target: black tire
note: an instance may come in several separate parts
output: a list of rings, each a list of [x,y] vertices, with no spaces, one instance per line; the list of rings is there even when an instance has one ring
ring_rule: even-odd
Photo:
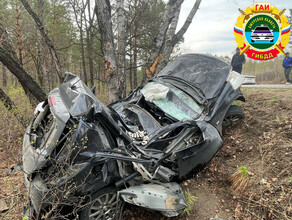
[[[256,42],[253,40],[251,40],[251,42]]]
[[[93,194],[88,202],[88,204],[84,209],[80,211],[79,220],[119,220],[121,217],[122,212],[123,208],[123,202],[122,200],[118,198],[117,191],[115,188],[111,187],[107,187],[105,188],[100,190]]]
[[[239,106],[235,105],[231,105],[228,110],[223,121],[223,126],[229,126],[236,122],[245,118],[245,115],[242,108]]]

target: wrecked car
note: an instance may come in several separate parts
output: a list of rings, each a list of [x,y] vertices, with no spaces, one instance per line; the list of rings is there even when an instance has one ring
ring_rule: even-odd
[[[46,101],[39,104],[24,136],[23,147],[23,167],[26,186],[28,190],[29,201],[25,208],[25,215],[30,219],[48,218],[55,219],[120,219],[124,202],[160,212],[166,216],[171,217],[179,215],[186,207],[184,195],[179,183],[204,168],[222,147],[222,126],[244,118],[244,114],[241,108],[231,104],[236,100],[245,101],[240,89],[244,78],[239,74],[232,71],[227,63],[213,56],[197,54],[187,54],[179,57],[170,63],[144,86],[136,89],[126,98],[107,106],[97,99],[93,89],[89,89],[78,76],[68,73],[60,87],[50,92]]]

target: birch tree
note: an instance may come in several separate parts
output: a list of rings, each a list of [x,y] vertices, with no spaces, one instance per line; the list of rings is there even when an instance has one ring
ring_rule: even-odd
[[[121,83],[120,78],[118,74],[117,63],[115,55],[115,50],[113,30],[112,28],[111,7],[109,0],[96,0],[97,7],[96,8],[96,13],[98,22],[99,30],[101,37],[101,48],[105,62],[106,68],[106,72],[108,83],[108,97],[110,103],[119,100],[120,96],[120,91],[119,89],[121,85],[119,84]]]
[[[158,34],[156,38],[153,42],[151,53],[147,65],[147,72],[150,77],[164,68],[168,62],[171,54],[176,44],[180,41],[192,22],[193,19],[200,5],[201,0],[196,0],[188,16],[180,30],[176,34],[175,32],[177,25],[180,11],[183,0],[169,0],[165,10]],[[142,84],[146,83],[146,77],[144,77]],[[154,62],[158,59],[162,61]]]
[[[124,5],[124,0],[117,0],[117,19],[118,25],[117,23],[118,35],[118,71],[117,71],[119,83],[120,87],[119,88],[120,98],[124,98],[126,95],[126,74],[125,65],[126,61],[125,57],[126,49],[126,19]]]

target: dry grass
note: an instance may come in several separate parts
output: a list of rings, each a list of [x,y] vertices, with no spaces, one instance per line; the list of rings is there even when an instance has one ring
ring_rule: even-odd
[[[251,180],[248,173],[246,169],[246,167],[242,166],[230,177],[230,180],[232,183],[231,189],[235,191],[233,192],[243,194],[247,189],[250,185]]]
[[[246,120],[238,126],[224,132],[224,147],[203,172],[194,179],[190,181],[187,187],[192,195],[197,195],[193,190],[196,186],[199,190],[201,186],[205,186],[206,192],[210,190],[210,195],[215,194],[220,202],[221,206],[216,205],[216,210],[213,205],[206,207],[206,200],[199,201],[201,197],[195,203],[196,209],[208,214],[208,219],[216,216],[215,211],[225,214],[226,218],[247,219],[292,219],[292,143],[292,90],[245,89],[243,92],[247,99],[246,103],[241,104],[246,114]],[[21,219],[22,207],[26,200],[26,192],[23,181],[23,173],[17,172],[6,175],[7,169],[21,162],[22,138],[25,130],[9,112],[0,103],[0,112],[1,116],[0,131],[0,199],[4,199],[10,209],[6,212],[0,214],[0,219]],[[19,108],[22,114],[28,117],[32,116],[33,110],[21,89],[7,89],[7,91]],[[134,219],[167,219],[156,212],[144,212],[139,208],[134,207],[131,212]],[[178,218],[197,220],[205,219],[196,212],[191,211],[189,216],[183,216]],[[244,170],[238,171],[237,167],[244,164],[247,168],[247,179]],[[98,94],[102,99],[106,101],[106,96]]]

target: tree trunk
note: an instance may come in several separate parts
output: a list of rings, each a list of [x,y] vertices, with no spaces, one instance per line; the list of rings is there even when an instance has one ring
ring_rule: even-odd
[[[176,10],[175,15],[171,23],[167,32],[164,45],[162,49],[161,56],[162,54],[162,59],[158,64],[155,71],[157,73],[161,71],[167,64],[169,60],[171,54],[173,50],[174,45],[173,44],[173,40],[177,26],[178,21],[181,8],[180,6],[177,11]]]
[[[133,66],[133,56],[132,51],[133,47],[132,46],[132,42],[130,42],[129,59],[130,57],[129,62],[129,73],[130,87],[130,91],[134,90],[133,89],[133,68],[132,70]]]
[[[16,19],[16,30],[18,45],[18,56],[20,64],[23,65],[22,50],[22,41],[21,37],[20,22],[19,23],[20,19],[20,16],[17,2],[16,4],[16,15],[15,13]]]
[[[124,5],[124,0],[117,0],[117,19],[118,25],[117,23],[118,29],[118,73],[119,87],[119,91],[120,97],[118,98],[122,98],[126,97],[126,76],[125,65],[126,41],[126,21]]]
[[[165,42],[166,34],[169,28],[170,24],[175,16],[176,12],[181,6],[184,0],[169,0],[168,4],[166,5],[164,13],[162,19],[157,36],[154,40],[151,47],[151,50],[149,59],[147,63],[147,69],[151,68],[150,67],[155,61],[160,54],[161,54],[163,46]],[[146,74],[144,74],[143,79],[141,85],[145,84],[147,81]]]
[[[137,88],[138,85],[137,80],[137,55],[138,57],[137,43],[138,25],[138,0],[135,0],[134,3],[134,27],[133,34],[134,38],[133,43],[133,87],[134,89]]]
[[[117,67],[115,54],[115,50],[113,36],[111,16],[111,8],[109,0],[96,0],[97,7],[96,8],[96,12],[98,23],[99,28],[101,36],[101,47],[105,61],[106,67],[106,71],[108,82],[108,94],[110,103],[119,100],[120,94],[119,95],[120,90],[119,89],[120,85],[119,78],[117,72]]]
[[[160,55],[162,55],[162,61],[158,63],[157,68],[156,66],[156,71],[150,74],[157,73],[163,69],[169,61],[170,56],[175,46],[182,38],[185,33],[189,27],[199,7],[201,0],[196,0],[193,7],[190,12],[184,24],[179,31],[175,34],[176,27],[178,22],[181,5],[183,1],[179,1],[174,2],[170,0],[166,8],[160,28],[158,35],[154,43],[155,46],[153,46],[148,64],[148,68],[153,64],[156,58]],[[146,82],[144,77],[142,84]]]
[[[36,25],[40,32],[42,36],[50,51],[51,56],[54,63],[57,74],[58,74],[59,80],[61,83],[63,80],[64,76],[61,70],[61,67],[57,52],[56,51],[56,50],[53,43],[46,33],[45,29],[42,22],[41,21],[37,15],[32,9],[27,0],[20,0],[26,10],[31,16],[34,20],[36,24]]]
[[[80,37],[81,51],[82,61],[83,75],[84,79],[83,79],[86,85],[88,85],[88,81],[86,67],[85,55],[84,46],[83,31],[82,23],[82,19],[81,17],[80,28],[79,26]]]
[[[2,83],[3,87],[7,87],[7,77],[6,68],[3,64],[2,67]]]
[[[37,37],[38,51],[38,55],[40,70],[41,77],[42,81],[42,85],[45,89],[45,91],[47,94],[50,90],[50,84],[47,71],[46,56],[43,39],[39,30],[37,30]],[[44,0],[38,0],[38,15],[41,22],[43,23],[43,18],[44,4]]]
[[[168,4],[166,6],[165,10],[160,27],[159,28],[158,34],[154,41],[153,42],[151,49],[151,52],[148,64],[149,67],[156,59],[159,55],[162,50],[162,47],[165,41],[166,34],[169,28],[169,26],[175,16],[176,13],[175,13],[181,6],[184,0],[169,0]]]
[[[90,82],[92,88],[94,85],[94,70],[93,66],[92,49],[92,38],[93,40],[92,31],[93,22],[92,20],[90,8],[90,0],[87,0],[87,4],[89,21],[89,26],[87,26],[87,21],[85,21],[86,28],[86,32],[87,38],[86,37],[87,47],[87,51],[89,66],[89,70]],[[83,5],[84,7],[84,2]],[[85,17],[85,12],[84,15]]]
[[[46,95],[37,83],[23,68],[21,64],[17,61],[9,54],[7,52],[4,48],[0,46],[0,61],[9,69],[11,73],[15,75],[26,92],[28,93],[29,97],[33,97],[38,101],[43,101],[46,99]]]
[[[2,36],[2,39],[0,47],[0,62],[2,62],[10,71],[13,75],[17,77],[18,80],[22,86],[24,90],[34,104],[38,101],[42,101],[46,99],[46,95],[36,81],[28,74],[20,63],[16,54],[7,38],[7,34],[4,28],[0,22],[0,36]]]
[[[133,57],[133,65],[134,63],[133,68],[134,84],[134,89],[137,88],[138,85],[137,80],[137,57],[138,53],[137,48],[137,41],[135,36],[134,42]]]

